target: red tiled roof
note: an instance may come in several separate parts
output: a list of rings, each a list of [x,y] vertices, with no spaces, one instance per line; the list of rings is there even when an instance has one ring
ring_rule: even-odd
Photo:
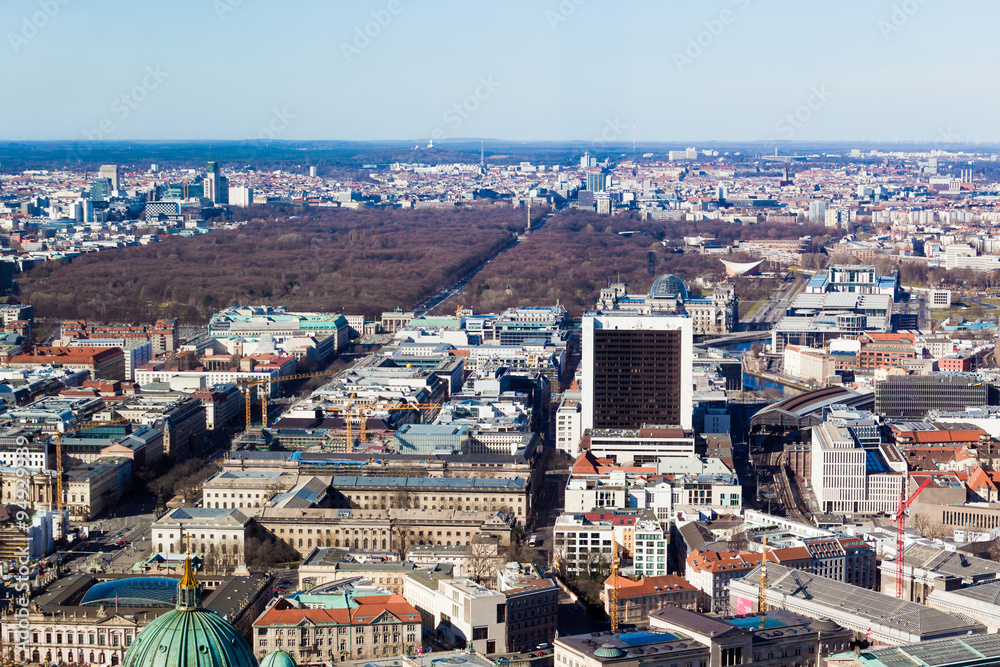
[[[669,575],[645,577],[635,581],[622,577],[618,578],[619,595],[620,599],[670,592],[683,591],[696,591],[696,587],[678,575]],[[605,587],[611,584],[611,576],[605,582]]]
[[[297,625],[307,620],[315,624],[328,625],[368,625],[386,613],[390,613],[404,623],[416,623],[421,621],[420,613],[400,595],[379,595],[355,598],[358,606],[352,609],[323,609],[285,608],[285,605],[275,605],[255,622],[254,626],[285,625]]]

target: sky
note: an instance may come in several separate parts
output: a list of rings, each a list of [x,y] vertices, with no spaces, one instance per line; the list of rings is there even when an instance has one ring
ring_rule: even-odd
[[[403,0],[3,0],[0,9],[0,140],[408,140],[486,138],[518,141],[582,141],[607,143],[666,142],[789,140],[991,142],[1000,140],[995,111],[1000,101],[994,31],[1000,17],[1000,2],[968,0]]]

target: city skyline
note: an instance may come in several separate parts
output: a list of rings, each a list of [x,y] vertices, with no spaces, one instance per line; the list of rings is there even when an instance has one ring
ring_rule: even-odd
[[[691,4],[632,3],[626,6],[579,0],[505,3],[503,10],[446,2],[416,6],[400,0],[331,7],[311,2],[281,13],[243,0],[221,0],[140,6],[110,1],[99,14],[64,0],[7,3],[3,8],[5,81],[19,100],[9,111],[0,141],[244,140],[442,140],[477,137],[508,141],[579,141],[612,146],[637,142],[758,141],[912,141],[947,144],[998,141],[987,111],[996,94],[983,89],[988,64],[986,31],[998,9],[982,2],[943,5],[923,2],[814,4],[744,0]],[[975,104],[960,102],[975,89]]]

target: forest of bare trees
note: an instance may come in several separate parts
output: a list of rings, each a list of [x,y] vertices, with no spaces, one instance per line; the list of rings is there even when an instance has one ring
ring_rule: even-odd
[[[70,261],[46,262],[19,276],[20,299],[33,304],[37,315],[56,318],[85,318],[100,321],[149,321],[163,316],[203,322],[213,311],[238,303],[287,305],[290,309],[362,312],[369,318],[396,307],[411,308],[439,289],[458,280],[514,241],[512,233],[524,229],[524,211],[499,206],[450,210],[402,210],[382,209],[347,211],[305,209],[301,217],[285,216],[191,238],[168,236],[159,243],[85,255]]]
[[[790,238],[811,234],[818,245],[828,241],[830,231],[823,226],[768,223],[744,226],[718,221],[641,221],[636,216],[622,215],[611,217],[583,211],[563,211],[513,249],[495,259],[471,281],[462,299],[478,312],[496,312],[516,305],[552,305],[558,300],[575,317],[594,305],[601,288],[611,281],[625,281],[637,291],[648,289],[655,277],[664,273],[673,273],[683,279],[691,290],[697,292],[696,277],[716,281],[724,278],[724,267],[715,256],[678,252],[684,236],[713,236],[728,245],[739,239]],[[649,251],[655,254],[653,272],[649,270]]]

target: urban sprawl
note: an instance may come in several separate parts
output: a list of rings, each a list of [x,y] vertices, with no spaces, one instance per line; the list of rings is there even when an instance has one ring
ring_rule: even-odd
[[[205,607],[236,628],[263,666],[350,664],[381,667],[470,663],[474,666],[1000,665],[1000,367],[995,351],[1000,303],[1000,165],[992,152],[847,150],[843,153],[758,155],[691,148],[600,160],[586,152],[574,164],[492,163],[438,163],[433,143],[413,150],[414,162],[364,165],[351,180],[310,167],[270,171],[211,162],[192,168],[104,165],[95,170],[34,170],[0,177],[0,559],[3,575],[0,660],[12,663],[121,665],[146,626],[174,609]],[[771,231],[732,242],[708,234],[657,239],[662,253],[708,256],[725,278],[687,280],[651,269],[645,285],[617,280],[615,265],[580,318],[559,302],[529,303],[492,313],[425,302],[365,317],[364,296],[340,313],[247,303],[227,305],[200,323],[155,316],[144,322],[56,321],[17,296],[20,277],[38,265],[262,222],[279,206],[285,210],[522,208],[523,240],[574,209],[656,225],[704,221]]]

